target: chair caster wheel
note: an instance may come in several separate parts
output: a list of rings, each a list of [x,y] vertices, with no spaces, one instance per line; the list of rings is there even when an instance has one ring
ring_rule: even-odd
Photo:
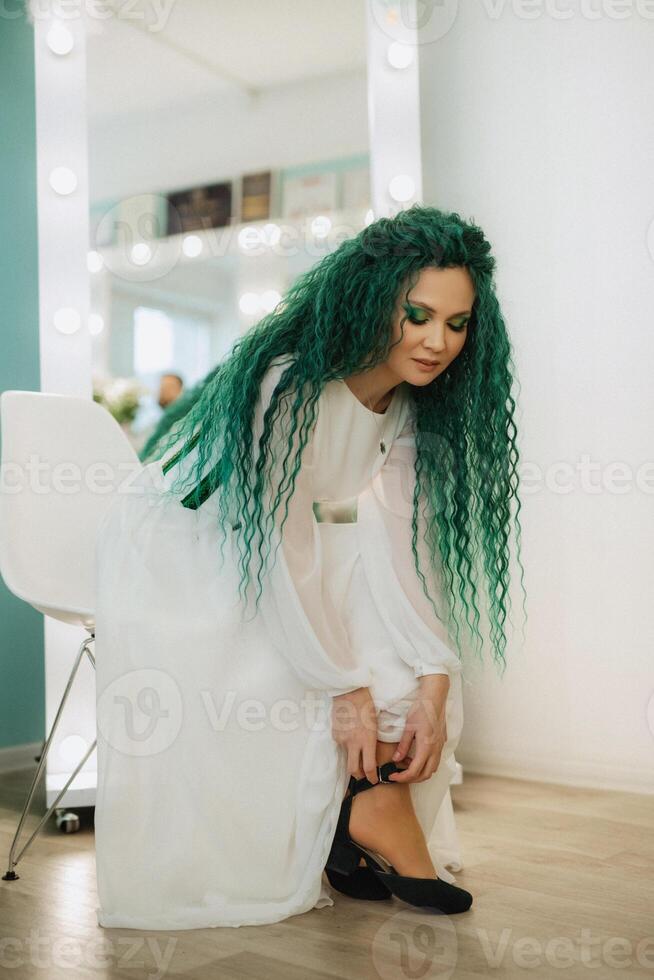
[[[63,833],[74,833],[80,830],[80,821],[79,817],[76,813],[62,809],[56,811],[56,824],[58,829]]]

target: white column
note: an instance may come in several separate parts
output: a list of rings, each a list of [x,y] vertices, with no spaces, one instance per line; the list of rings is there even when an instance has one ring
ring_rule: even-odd
[[[89,299],[89,279],[86,262],[89,234],[89,213],[86,100],[86,26],[78,8],[77,16],[60,22],[48,14],[45,4],[39,3],[34,11],[35,46],[38,225],[41,373],[42,391],[91,397],[91,345],[88,327]],[[51,185],[52,176],[64,168],[77,183],[71,193],[58,193]],[[62,326],[72,330],[76,312],[79,326],[73,333],[64,333],[55,326],[55,319],[62,308],[74,311]],[[66,32],[71,36],[72,49],[66,54],[56,54],[49,45],[48,38],[58,50],[66,46]]]
[[[372,206],[375,218],[389,216],[422,200],[422,186],[419,75],[417,36],[416,0],[405,0],[394,5],[382,0],[367,0],[367,52],[369,135]]]
[[[90,294],[87,255],[89,244],[89,213],[86,98],[86,26],[80,7],[57,5],[67,18],[59,20],[51,15],[49,6],[41,0],[30,9],[34,26],[36,103],[40,369],[41,391],[91,398],[91,339],[88,328]],[[89,660],[81,665],[48,756],[46,768],[46,801],[49,806],[95,737],[95,676]],[[78,647],[87,632],[45,617],[46,734],[49,731]],[[95,803],[96,753],[92,754],[62,801],[69,806]],[[75,183],[72,192],[60,193],[52,185],[59,173],[59,190],[66,190],[67,179]]]

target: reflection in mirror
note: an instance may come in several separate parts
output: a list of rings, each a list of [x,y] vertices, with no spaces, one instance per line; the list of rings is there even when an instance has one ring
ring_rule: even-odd
[[[328,4],[290,2],[280,6],[255,1],[239,6],[213,0],[188,0],[171,8],[168,19],[156,25],[120,17],[91,22],[88,50],[89,164],[91,245],[88,260],[91,288],[94,394],[118,419],[139,451],[167,404],[207,374],[229,351],[237,338],[276,305],[296,277],[373,219],[370,208],[364,5],[342,0]]]

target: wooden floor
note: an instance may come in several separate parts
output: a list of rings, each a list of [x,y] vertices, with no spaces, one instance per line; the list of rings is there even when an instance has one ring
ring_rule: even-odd
[[[464,773],[464,784],[451,787],[465,864],[456,881],[475,896],[471,910],[459,916],[429,916],[398,901],[367,903],[338,895],[334,907],[314,910],[269,926],[144,933],[97,927],[92,816],[77,834],[63,835],[52,822],[18,864],[19,881],[0,883],[0,976],[10,978],[121,977],[138,979],[147,977],[226,978],[232,980],[319,980],[323,978],[425,980],[432,978],[579,978],[654,977],[654,797],[580,789]],[[0,846],[4,874],[8,851],[31,774],[23,771],[0,776]]]

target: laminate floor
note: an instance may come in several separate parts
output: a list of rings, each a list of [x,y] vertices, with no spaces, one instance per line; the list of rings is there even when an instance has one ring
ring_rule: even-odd
[[[96,890],[91,810],[78,833],[63,835],[52,820],[18,864],[19,881],[0,883],[0,976],[19,980],[73,978],[218,978],[224,980],[430,980],[434,978],[547,978],[608,980],[654,976],[654,797],[476,775],[465,771],[463,784],[451,787],[465,864],[456,881],[475,896],[472,908],[461,916],[431,916],[398,902],[366,903],[338,895],[333,908],[317,909],[269,926],[209,929],[164,933],[101,929],[95,920]],[[0,775],[0,843],[3,874],[10,844],[31,777],[30,769]],[[28,825],[30,834],[45,809],[42,790]]]

